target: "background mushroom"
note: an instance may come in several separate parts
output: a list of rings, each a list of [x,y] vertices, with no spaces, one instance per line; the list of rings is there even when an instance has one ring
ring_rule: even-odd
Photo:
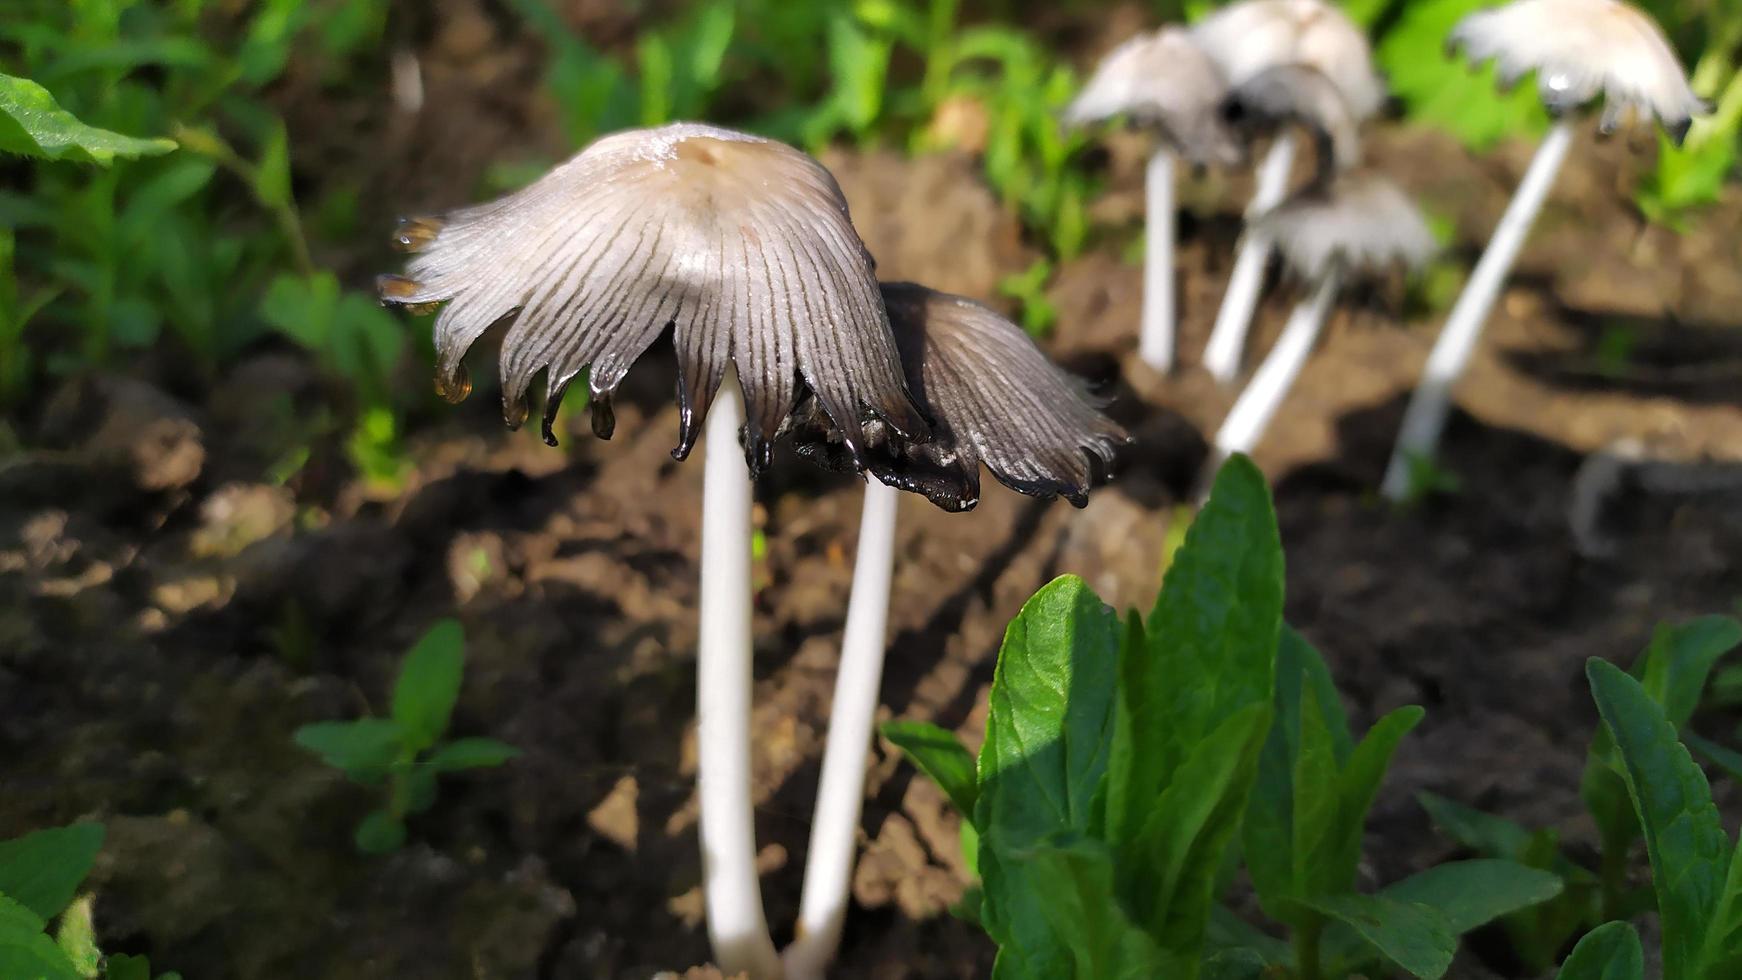
[[[1205,473],[1212,473],[1227,456],[1252,451],[1301,372],[1341,288],[1356,276],[1378,274],[1399,267],[1413,269],[1423,265],[1436,249],[1436,241],[1419,211],[1395,185],[1379,176],[1352,172],[1329,184],[1306,189],[1258,220],[1257,225],[1278,244],[1285,263],[1311,292],[1292,312],[1283,332],[1226,417],[1213,442],[1212,460]]]
[[[880,693],[899,489],[921,493],[945,511],[970,511],[979,501],[979,468],[983,463],[1002,484],[1043,500],[1061,496],[1084,507],[1097,458],[1106,465],[1125,434],[1102,414],[1082,383],[1051,363],[1022,329],[978,302],[908,283],[887,283],[882,287],[910,388],[933,421],[932,441],[922,447],[897,440],[880,420],[864,425],[865,460],[877,481],[867,483],[853,581],[808,852],[797,937],[785,954],[788,980],[818,978],[838,946],[847,905],[863,792],[866,756]],[[854,468],[843,435],[828,416],[807,405],[792,420],[797,451],[830,468]]]
[[[1339,8],[1322,0],[1244,0],[1214,12],[1192,28],[1194,38],[1223,71],[1231,87],[1238,88],[1269,68],[1292,65],[1314,68],[1331,82],[1357,123],[1375,114],[1385,101],[1385,86],[1375,71],[1366,35]],[[1273,244],[1259,231],[1250,228],[1240,244],[1225,296],[1204,354],[1204,367],[1220,381],[1231,381],[1239,372],[1245,341]],[[1249,217],[1261,216],[1284,198],[1295,152],[1292,136],[1285,132],[1278,136],[1257,169],[1257,187],[1247,212]]]
[[[764,918],[756,870],[750,775],[750,478],[768,463],[771,441],[800,398],[839,425],[844,455],[861,460],[860,419],[874,417],[888,440],[924,439],[928,427],[911,400],[870,259],[851,224],[845,201],[829,172],[809,156],[777,142],[710,126],[685,123],[606,136],[526,188],[498,201],[404,224],[398,242],[414,253],[405,276],[383,279],[383,299],[408,306],[446,302],[437,319],[438,389],[456,401],[469,391],[462,357],[491,323],[511,318],[500,353],[505,418],[516,426],[526,417],[525,393],[538,371],[546,375],[545,436],[566,385],[588,370],[594,432],[607,439],[613,427],[609,398],[631,365],[669,326],[678,356],[679,443],[672,456],[683,459],[706,424],[698,661],[698,774],[707,923],[717,962],[728,972],[776,978],[781,970]]]
[[[1085,87],[1063,113],[1066,124],[1082,125],[1122,115],[1155,134],[1159,142],[1146,167],[1146,220],[1144,278],[1139,353],[1144,362],[1160,372],[1171,370],[1175,357],[1176,310],[1174,274],[1176,156],[1196,165],[1239,163],[1242,153],[1217,111],[1227,90],[1224,76],[1184,29],[1171,27],[1133,37],[1113,50],[1099,64]]]
[[[1537,71],[1539,95],[1556,121],[1545,137],[1437,340],[1410,401],[1382,486],[1383,495],[1395,501],[1408,496],[1414,463],[1434,455],[1449,407],[1451,390],[1467,366],[1495,300],[1566,158],[1574,133],[1571,114],[1601,94],[1606,103],[1598,128],[1612,133],[1627,115],[1656,118],[1678,144],[1705,106],[1690,87],[1682,67],[1657,25],[1644,12],[1615,0],[1520,0],[1504,7],[1470,14],[1454,28],[1448,42],[1462,47],[1473,62],[1495,61],[1502,84],[1511,84],[1531,70]]]

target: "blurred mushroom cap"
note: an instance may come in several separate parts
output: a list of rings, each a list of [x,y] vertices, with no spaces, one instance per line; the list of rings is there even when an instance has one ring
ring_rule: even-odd
[[[1657,24],[1644,12],[1616,0],[1518,0],[1508,5],[1467,15],[1453,30],[1448,43],[1462,48],[1473,62],[1495,61],[1501,82],[1508,85],[1534,69],[1538,74],[1538,92],[1552,112],[1570,111],[1603,95],[1605,106],[1600,125],[1604,132],[1613,132],[1630,110],[1646,118],[1655,116],[1679,144],[1695,117],[1709,110],[1693,92],[1681,64]]]
[[[1195,164],[1235,165],[1244,157],[1240,146],[1218,112],[1228,88],[1221,71],[1183,28],[1165,28],[1133,37],[1111,51],[1098,64],[1089,81],[1062,114],[1065,124],[1079,126],[1124,114],[1142,126],[1154,128],[1181,155]]]
[[[546,374],[545,438],[566,385],[588,369],[595,434],[608,439],[613,425],[610,397],[636,359],[670,326],[678,356],[679,460],[691,450],[729,362],[735,367],[747,408],[745,447],[753,473],[766,464],[771,441],[806,386],[829,417],[846,427],[848,452],[858,458],[858,422],[871,414],[907,438],[924,439],[928,429],[907,391],[870,257],[850,222],[847,205],[833,177],[816,160],[779,142],[701,124],[681,123],[605,136],[530,185],[493,202],[402,223],[397,243],[413,254],[405,277],[382,277],[383,301],[416,307],[445,303],[435,323],[439,392],[456,401],[471,390],[461,359],[492,323],[511,319],[500,353],[505,419],[514,426],[526,418],[526,391],[538,371]]]
[[[1359,124],[1339,90],[1322,72],[1308,66],[1290,64],[1265,69],[1231,89],[1222,112],[1237,128],[1269,129],[1293,123],[1304,126],[1313,132],[1320,147],[1322,179],[1329,179],[1331,172],[1350,169],[1359,162],[1361,154]]]
[[[997,480],[1015,491],[1044,499],[1062,496],[1078,507],[1086,505],[1094,459],[1105,465],[1126,437],[1122,429],[1103,415],[1081,381],[1054,365],[1018,326],[978,302],[908,283],[887,283],[882,286],[910,387],[932,420],[933,440],[922,446],[888,438],[887,427],[877,419],[863,426],[869,471],[886,485],[922,494],[945,511],[967,511],[979,503],[979,466],[983,462]],[[838,430],[806,405],[792,418],[795,447],[804,456],[831,468],[848,467]]]
[[[1299,277],[1316,282],[1335,268],[1352,275],[1381,273],[1392,267],[1418,268],[1439,249],[1435,238],[1418,208],[1396,185],[1380,176],[1359,172],[1347,174],[1325,187],[1310,187],[1258,218],[1257,226],[1272,235],[1286,263]]]
[[[1375,70],[1369,43],[1362,30],[1339,8],[1323,0],[1242,0],[1211,13],[1190,30],[1201,47],[1218,64],[1231,85],[1237,86],[1270,67],[1293,64],[1314,68],[1333,81],[1356,120],[1364,120],[1383,107],[1386,86]]]

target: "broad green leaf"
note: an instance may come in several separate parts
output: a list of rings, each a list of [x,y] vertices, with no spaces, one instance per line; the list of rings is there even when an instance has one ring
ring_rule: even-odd
[[[151,980],[149,960],[144,956],[137,956],[125,954],[115,954],[107,958],[105,973],[105,980]]]
[[[1146,625],[1147,645],[1143,656],[1124,657],[1118,731],[1109,770],[1107,816],[1110,839],[1126,843],[1141,831],[1158,797],[1200,742],[1232,715],[1252,705],[1271,705],[1283,592],[1283,556],[1273,508],[1263,476],[1247,457],[1236,455],[1221,468],[1207,503],[1194,521],[1166,574],[1163,588]]]
[[[51,160],[65,160],[109,165],[116,157],[129,158],[166,153],[176,148],[176,142],[166,139],[140,139],[89,126],[61,108],[48,91],[29,79],[0,74],[0,154],[10,153]]]
[[[1299,633],[1285,623],[1281,628],[1276,666],[1276,679],[1278,711],[1283,712],[1285,703],[1291,705],[1296,719],[1286,728],[1288,732],[1298,732],[1298,709],[1303,691],[1311,689],[1329,734],[1339,767],[1346,765],[1355,745],[1343,703],[1330,672],[1320,653]]]
[[[1106,771],[1111,732],[1120,632],[1118,619],[1080,578],[1065,575],[1042,588],[1026,604],[1007,629],[995,670],[985,739],[979,758],[979,791],[975,804],[975,822],[986,846],[1007,849],[1031,845],[1055,833],[1071,830],[1088,833],[1094,829],[1093,799]],[[987,879],[989,893],[996,885]]]
[[[1169,952],[1185,959],[1187,972],[1198,965],[1206,925],[1214,902],[1216,878],[1224,852],[1237,829],[1256,771],[1257,759],[1270,723],[1271,708],[1266,704],[1252,704],[1233,715],[1199,744],[1158,799],[1141,835],[1120,856],[1121,895],[1135,917]],[[1189,980],[1189,972],[1168,975]]]
[[[1719,659],[1742,643],[1742,623],[1725,616],[1705,616],[1680,624],[1659,624],[1641,663],[1632,672],[1642,683],[1650,697],[1663,707],[1668,720],[1678,731],[1685,726],[1697,707],[1711,671]]]
[[[1067,942],[1054,930],[1051,912],[1047,907],[1054,897],[1046,893],[1035,867],[1017,857],[1008,857],[989,847],[981,847],[979,859],[982,879],[981,925],[999,948],[993,972],[994,980],[1054,980],[1071,977],[1074,958]]]
[[[1473,68],[1446,51],[1445,41],[1452,28],[1466,15],[1491,4],[1489,0],[1413,0],[1401,6],[1400,16],[1378,47],[1375,55],[1393,91],[1408,106],[1410,120],[1444,128],[1472,147],[1485,148],[1510,135],[1531,135],[1545,130],[1547,119],[1534,85],[1528,81],[1509,93],[1498,92],[1493,68]]]
[[[1165,957],[1152,938],[1130,920],[1115,897],[1113,859],[1110,850],[1098,842],[1078,839],[1064,843],[1037,848],[1019,857],[1033,868],[1033,878],[1047,899],[1041,904],[1055,932],[1068,944],[1078,980],[1146,980],[1167,974]]]
[[[1565,960],[1556,976],[1556,980],[1645,980],[1643,953],[1637,932],[1629,922],[1615,921],[1600,926],[1585,935]]]
[[[1518,859],[1531,842],[1531,832],[1513,821],[1477,810],[1430,792],[1417,793],[1418,801],[1439,829],[1457,843],[1491,857]]]
[[[405,656],[392,696],[392,716],[403,729],[407,746],[419,752],[433,745],[446,730],[461,687],[464,656],[464,635],[459,622],[445,618],[433,625]]]
[[[83,980],[67,956],[43,930],[44,920],[25,906],[0,893],[0,976],[10,980]]]
[[[1421,720],[1425,712],[1420,707],[1406,706],[1392,711],[1379,720],[1356,747],[1336,781],[1338,805],[1336,820],[1326,846],[1318,851],[1307,882],[1308,893],[1334,893],[1353,889],[1366,818],[1398,744]]]
[[[897,746],[912,763],[942,788],[960,813],[968,820],[973,818],[975,798],[977,794],[975,760],[954,734],[934,724],[926,722],[897,720],[886,723],[880,728],[882,735]]]
[[[371,782],[378,781],[404,750],[404,733],[397,721],[386,718],[365,718],[352,721],[319,722],[299,727],[292,737],[296,744],[320,756],[326,764],[343,771],[360,781]]]
[[[1477,859],[1441,864],[1389,886],[1378,893],[1379,897],[1394,902],[1426,906],[1440,912],[1453,936],[1465,934],[1503,916],[1555,898],[1564,888],[1558,875],[1525,866],[1511,860]],[[1338,922],[1324,936],[1325,959],[1333,975],[1358,967],[1365,958],[1362,941],[1351,928]]]
[[[76,972],[82,977],[91,978],[98,976],[101,967],[102,955],[96,943],[93,915],[93,899],[89,894],[74,900],[59,917],[55,934],[56,945],[61,949]]]
[[[1215,950],[1205,957],[1199,972],[1200,980],[1270,980],[1278,975],[1272,963],[1252,949],[1241,948]]]
[[[366,854],[383,854],[396,850],[404,844],[406,837],[406,828],[404,822],[383,810],[376,810],[369,813],[359,824],[355,831],[354,842],[359,851]]]
[[[1704,776],[1680,742],[1662,707],[1652,700],[1642,685],[1613,664],[1594,658],[1587,663],[1587,673],[1600,714],[1618,751],[1627,788],[1646,840],[1663,932],[1664,973],[1669,978],[1697,977],[1707,932],[1723,891],[1731,849]]]
[[[1443,913],[1425,905],[1398,901],[1375,895],[1345,894],[1307,898],[1306,903],[1315,910],[1345,925],[1405,971],[1422,980],[1437,980],[1448,970],[1456,952],[1456,936]]]
[[[438,772],[456,771],[468,769],[497,767],[520,755],[520,751],[515,747],[491,738],[481,737],[469,737],[451,741],[438,746],[425,761],[429,768]]]
[[[1222,904],[1218,903],[1212,907],[1206,927],[1205,945],[1210,952],[1205,963],[1218,952],[1246,951],[1255,954],[1262,964],[1284,966],[1292,962],[1292,951],[1289,944],[1268,934],[1250,923]],[[1213,980],[1206,970],[1203,980]]]
[[[59,914],[70,904],[79,885],[88,873],[105,836],[103,825],[95,823],[78,823],[69,826],[36,831],[19,838],[0,842],[0,892],[45,921]]]

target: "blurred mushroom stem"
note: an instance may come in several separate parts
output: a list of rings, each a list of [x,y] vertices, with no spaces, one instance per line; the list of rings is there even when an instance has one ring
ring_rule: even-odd
[[[865,774],[882,674],[900,491],[869,478],[865,488],[858,548],[808,850],[795,940],[784,953],[785,980],[821,980],[838,947],[848,904],[865,784]]]
[[[1390,460],[1380,491],[1391,501],[1400,501],[1409,496],[1413,461],[1433,458],[1448,412],[1452,389],[1463,374],[1476,347],[1487,318],[1569,151],[1573,135],[1572,121],[1563,118],[1552,127],[1537,152],[1484,253],[1440,333],[1406,411],[1396,446]]]
[[[1172,370],[1175,357],[1175,293],[1176,157],[1164,147],[1152,154],[1146,169],[1146,229],[1140,353],[1142,360],[1156,371],[1165,373]]]
[[[699,818],[707,928],[716,964],[728,975],[745,972],[754,980],[779,980],[781,966],[766,924],[757,875],[751,767],[752,667],[751,595],[752,483],[738,436],[747,416],[735,371],[729,368],[706,421],[697,670],[697,723]]]
[[[1204,367],[1223,384],[1231,381],[1239,374],[1245,342],[1272,249],[1271,235],[1250,226],[1250,221],[1279,204],[1285,196],[1295,154],[1295,136],[1285,132],[1276,138],[1257,171],[1256,190],[1247,211],[1249,226],[1241,241],[1225,295],[1203,357]]]
[[[1320,280],[1309,297],[1297,305],[1282,333],[1230,411],[1214,440],[1213,457],[1204,471],[1213,475],[1223,460],[1236,453],[1250,454],[1260,441],[1270,422],[1294,385],[1322,331],[1342,279],[1341,271],[1334,265]]]

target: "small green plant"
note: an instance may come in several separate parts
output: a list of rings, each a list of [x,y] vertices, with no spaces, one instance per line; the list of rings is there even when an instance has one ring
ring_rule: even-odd
[[[1680,147],[1660,134],[1657,166],[1644,175],[1635,193],[1635,201],[1649,220],[1679,228],[1689,210],[1716,202],[1742,154],[1742,71],[1738,71],[1737,56],[1742,50],[1742,14],[1728,9],[1722,14],[1718,3],[1707,8],[1707,46],[1696,65],[1690,82],[1697,94],[1713,103],[1713,114],[1697,120]]]
[[[98,823],[82,823],[37,831],[20,838],[0,842],[0,976],[12,980],[152,980],[146,957],[118,954],[105,957],[97,945],[93,917],[92,896],[77,896],[78,888],[88,874],[104,838],[104,828]],[[179,973],[158,974],[157,980],[180,980]]]
[[[1020,321],[1024,329],[1032,336],[1043,337],[1050,333],[1058,318],[1057,307],[1047,298],[1047,289],[1054,271],[1053,263],[1044,258],[1035,262],[1024,272],[1007,277],[999,283],[999,293],[1017,301],[1021,305]]]
[[[406,818],[429,809],[437,801],[437,774],[500,766],[519,754],[516,748],[483,736],[444,740],[462,680],[464,660],[464,635],[457,621],[443,620],[434,625],[407,653],[392,692],[390,715],[348,721],[320,722],[298,728],[294,741],[359,783],[384,790],[383,804],[368,814],[356,828],[355,843],[362,852],[376,854],[395,850],[406,841]]]

